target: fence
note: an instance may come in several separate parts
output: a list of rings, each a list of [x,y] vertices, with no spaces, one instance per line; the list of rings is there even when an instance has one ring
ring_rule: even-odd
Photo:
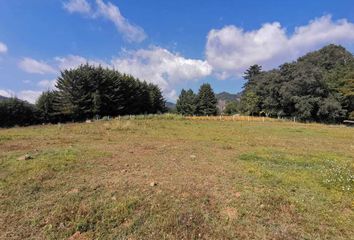
[[[245,121],[264,122],[272,122],[283,121],[282,119],[278,119],[266,117],[247,116],[244,116],[235,115],[231,116],[190,116],[186,117],[187,119],[194,120],[210,120],[229,121]]]

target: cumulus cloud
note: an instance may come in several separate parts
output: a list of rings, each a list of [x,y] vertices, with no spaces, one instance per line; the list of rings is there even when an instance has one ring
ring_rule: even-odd
[[[6,53],[8,50],[7,46],[5,45],[7,44],[3,44],[5,43],[0,42],[0,55],[2,53]]]
[[[85,0],[70,0],[68,1],[63,3],[63,7],[68,11],[71,13],[76,12],[80,13],[87,14],[91,13],[91,7],[89,3]]]
[[[317,49],[329,43],[344,44],[354,40],[354,24],[342,19],[334,22],[329,14],[311,21],[307,25],[298,27],[295,30],[292,35],[287,35],[287,30],[281,26],[278,22],[264,24],[260,29],[252,31],[247,31],[232,25],[223,27],[222,29],[212,29],[207,36],[206,51],[206,55],[208,63],[213,66],[216,75],[220,78],[225,78],[233,76],[240,76],[250,65],[257,64],[261,64],[266,69],[276,67],[285,61],[290,61],[295,59],[309,51]]]
[[[173,53],[165,49],[157,47],[152,47],[148,49],[141,49],[134,51],[127,51],[119,57],[112,60],[112,66],[122,72],[127,73],[146,81],[159,85],[164,92],[166,97],[172,100],[175,100],[176,94],[173,88],[179,83],[184,81],[195,80],[205,77],[211,74],[212,70],[211,66],[205,61],[185,58],[176,53]]]
[[[147,36],[143,29],[139,26],[135,25],[131,23],[121,14],[120,10],[117,6],[110,2],[105,3],[103,0],[96,0],[96,9],[94,10],[92,9],[90,4],[85,0],[70,0],[64,3],[64,8],[71,13],[76,12],[83,14],[92,18],[102,17],[112,22],[120,33],[121,33],[128,42],[141,42],[146,39]]]
[[[26,57],[27,58],[23,58],[19,63],[19,67],[26,72],[30,73],[43,74],[53,74],[57,73],[57,70],[45,62],[36,60],[35,59]]]

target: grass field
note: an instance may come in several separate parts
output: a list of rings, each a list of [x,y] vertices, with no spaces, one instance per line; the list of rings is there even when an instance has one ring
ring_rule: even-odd
[[[354,128],[286,122],[238,121],[217,121],[155,118],[147,119],[101,121],[92,123],[70,124],[7,129],[0,129],[0,239],[65,239],[75,234],[71,239],[354,239]],[[32,159],[24,160],[24,154],[28,154]]]

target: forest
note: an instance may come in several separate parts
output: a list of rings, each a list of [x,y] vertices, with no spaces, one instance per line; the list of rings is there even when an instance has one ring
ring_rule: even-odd
[[[279,68],[268,71],[262,71],[261,66],[257,65],[252,66],[245,72],[245,78],[247,81],[244,87],[240,105],[240,111],[250,115],[264,115],[272,117],[281,117],[296,118],[302,121],[306,121],[329,122],[329,123],[340,122],[344,119],[349,118],[354,119],[354,60],[353,55],[341,46],[329,45],[319,50],[309,53],[294,62],[282,64]]]

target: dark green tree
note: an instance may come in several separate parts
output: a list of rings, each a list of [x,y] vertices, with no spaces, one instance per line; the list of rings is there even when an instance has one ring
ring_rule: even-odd
[[[21,126],[25,126],[40,123],[39,119],[38,112],[35,106],[25,101],[20,100],[16,98],[8,98],[10,99],[0,100],[0,127],[11,127],[17,125]]]
[[[275,69],[270,71],[262,71],[258,65],[252,66],[246,71],[245,76],[246,82],[241,100],[241,105],[240,109],[245,113],[255,115],[263,114],[274,117],[294,117],[303,121],[339,122],[350,115],[354,109],[353,98],[354,60],[353,55],[340,46],[329,45],[319,50],[309,53],[294,62],[281,65],[279,69]]]
[[[37,100],[36,102],[36,106],[39,112],[41,122],[47,123],[51,122],[55,122],[57,121],[56,116],[56,111],[55,104],[56,96],[55,92],[51,91],[45,91],[47,92],[43,92]]]
[[[176,108],[178,113],[183,115],[190,116],[196,114],[196,96],[192,90],[190,89],[186,91],[187,90],[182,89],[176,104]]]
[[[157,85],[151,84],[149,84],[148,87],[150,96],[151,108],[150,112],[153,113],[163,113],[167,111],[166,105],[166,101],[164,98],[160,89]]]
[[[210,115],[216,115],[217,113],[217,100],[214,93],[212,88],[211,88],[210,84],[204,83],[206,84],[202,84],[200,88],[197,96],[196,105],[196,111],[197,115],[207,116]]]

